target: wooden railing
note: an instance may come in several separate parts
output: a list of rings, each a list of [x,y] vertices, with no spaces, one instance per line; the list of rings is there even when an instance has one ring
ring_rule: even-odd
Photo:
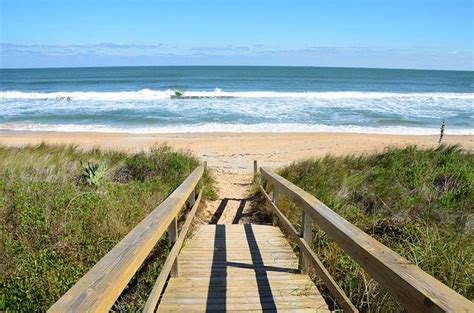
[[[178,275],[179,271],[176,259],[190,225],[201,199],[202,190],[196,194],[196,188],[203,175],[204,167],[199,166],[189,175],[187,179],[129,233],[47,311],[50,312],[106,312],[111,308],[126,286],[165,232],[168,231],[168,237],[173,246],[164,265],[146,304],[145,311],[153,312],[155,308],[164,285],[170,273],[174,276]],[[191,208],[178,236],[177,217],[187,201]]]
[[[400,305],[410,312],[474,312],[474,307],[473,303],[445,285],[373,238],[337,214],[313,196],[267,168],[260,168],[261,180],[260,189],[263,194],[273,209],[274,221],[278,219],[279,223],[293,239],[299,247],[301,268],[304,272],[309,265],[313,267],[341,307],[346,311],[351,312],[358,311],[355,307],[330,275],[311,248],[313,223],[315,223],[336,243],[362,267],[374,279],[397,300]],[[297,232],[291,223],[278,208],[279,194],[284,194],[288,199],[303,210],[301,232]],[[266,191],[266,183],[271,184],[272,199]]]

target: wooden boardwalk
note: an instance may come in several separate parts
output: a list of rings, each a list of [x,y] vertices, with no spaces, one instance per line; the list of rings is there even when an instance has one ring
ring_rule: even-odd
[[[327,305],[314,284],[307,275],[301,274],[298,270],[298,259],[292,250],[287,240],[278,227],[247,224],[230,224],[226,225],[204,225],[199,227],[182,249],[178,259],[179,277],[171,277],[158,307],[158,312],[169,312],[173,311],[186,312],[221,311],[273,311],[328,312]]]
[[[301,274],[298,268],[314,270],[338,304],[345,312],[359,312],[312,249],[313,227],[316,223],[330,238],[350,256],[408,312],[474,312],[474,304],[410,262],[356,227],[311,195],[269,169],[260,168],[260,190],[273,214],[273,224],[283,228],[285,232],[298,247],[299,259],[278,227],[249,224],[202,225],[186,240],[190,226],[201,201],[203,190],[201,182],[206,167],[199,166],[172,193],[68,290],[47,312],[109,312],[118,298],[166,232],[171,248],[145,304],[144,313],[177,311],[182,312],[224,311],[267,312],[283,311],[300,312],[328,312],[328,307],[316,287],[307,275]],[[298,232],[279,207],[279,195],[283,195],[302,210],[301,228]],[[178,215],[186,209],[185,222],[178,229]],[[255,161],[254,168],[257,176],[257,165]]]

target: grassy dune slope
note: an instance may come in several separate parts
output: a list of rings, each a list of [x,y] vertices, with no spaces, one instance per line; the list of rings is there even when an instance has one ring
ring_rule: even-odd
[[[64,293],[104,255],[175,188],[179,185],[198,164],[197,159],[186,153],[172,151],[169,147],[161,146],[148,153],[129,155],[124,153],[95,150],[84,152],[72,146],[50,146],[45,144],[23,148],[12,148],[0,146],[0,203],[2,223],[2,290],[1,309],[28,311],[44,311]],[[163,239],[157,246],[150,259],[134,279],[116,304],[116,310],[137,310],[146,300],[145,295],[151,288],[169,249]],[[100,165],[100,169],[93,182],[82,174],[88,162]],[[213,191],[207,187],[208,193]],[[209,177],[206,181],[209,187]]]
[[[401,149],[391,149],[379,154],[363,156],[333,157],[329,156],[322,159],[311,159],[295,163],[281,170],[281,175],[315,196],[349,221],[414,263],[467,298],[474,299],[474,288],[472,282],[474,275],[473,242],[474,184],[474,155],[463,151],[457,146],[442,146],[436,149],[422,150],[412,147]],[[401,310],[391,297],[321,231],[315,226],[313,246],[332,274],[357,306],[363,311],[372,311],[384,312]],[[286,200],[282,202],[284,211],[297,226],[300,220],[300,210],[295,208]]]

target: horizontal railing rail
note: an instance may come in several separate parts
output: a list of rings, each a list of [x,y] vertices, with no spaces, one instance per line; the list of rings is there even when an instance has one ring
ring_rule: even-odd
[[[167,258],[157,279],[145,305],[144,312],[154,313],[161,295],[169,276],[178,277],[179,275],[179,269],[177,261],[178,256],[192,221],[199,205],[202,195],[202,191],[201,189],[195,202],[187,216],[186,220],[181,229],[181,231],[178,237],[172,236],[169,237],[170,241],[174,241],[173,246]],[[171,227],[175,227],[174,222]]]
[[[261,179],[260,186],[262,192],[273,209],[274,218],[279,220],[297,244],[300,250],[300,263],[303,270],[311,264],[342,308],[347,311],[356,311],[356,309],[326,270],[323,265],[311,249],[313,223],[315,223],[337,244],[361,266],[364,270],[393,296],[403,308],[411,312],[474,312],[474,306],[472,302],[465,298],[364,232],[340,216],[310,194],[267,168],[260,168]],[[303,219],[301,225],[301,233],[297,232],[288,220],[278,208],[279,194],[283,194],[292,202],[303,210]],[[272,186],[272,200],[265,190],[265,185],[268,181]]]
[[[164,273],[158,277],[168,276],[170,272],[178,273],[176,256],[178,252],[201,198],[201,191],[196,199],[196,188],[203,175],[204,167],[199,166],[191,173],[181,185],[177,188],[156,208],[146,217],[113,248],[47,311],[52,312],[106,312],[111,308],[126,286],[165,232],[168,231],[170,242],[175,243],[165,264]],[[179,236],[177,229],[177,216],[187,201],[192,208]],[[148,306],[152,306],[156,298],[156,291],[154,296]]]

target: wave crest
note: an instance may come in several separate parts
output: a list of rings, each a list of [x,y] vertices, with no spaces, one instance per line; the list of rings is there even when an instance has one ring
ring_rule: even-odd
[[[378,127],[349,125],[342,126],[318,124],[288,123],[266,123],[244,124],[210,123],[201,123],[189,125],[181,124],[170,126],[134,127],[113,127],[109,125],[98,124],[92,125],[68,124],[51,124],[11,123],[0,124],[0,131],[48,131],[71,132],[103,132],[144,134],[167,133],[227,133],[231,132],[242,133],[258,132],[279,133],[363,133],[382,134],[405,135],[439,135],[439,128],[397,126]],[[450,135],[474,135],[473,129],[449,129],[445,132]]]
[[[80,91],[66,92],[33,92],[11,91],[4,91],[0,92],[0,99],[5,100],[23,99],[42,100],[65,100],[78,101],[93,100],[108,101],[131,100],[155,100],[176,98],[181,99],[220,98],[278,98],[328,100],[349,99],[381,99],[392,98],[401,100],[406,99],[429,100],[427,99],[446,100],[460,99],[465,100],[474,100],[474,93],[404,93],[382,92],[357,92],[351,91],[329,92],[288,92],[266,91],[223,91],[217,88],[213,91],[182,91],[168,90],[162,91],[158,90],[144,89],[136,91],[100,92],[91,91],[85,92]]]

